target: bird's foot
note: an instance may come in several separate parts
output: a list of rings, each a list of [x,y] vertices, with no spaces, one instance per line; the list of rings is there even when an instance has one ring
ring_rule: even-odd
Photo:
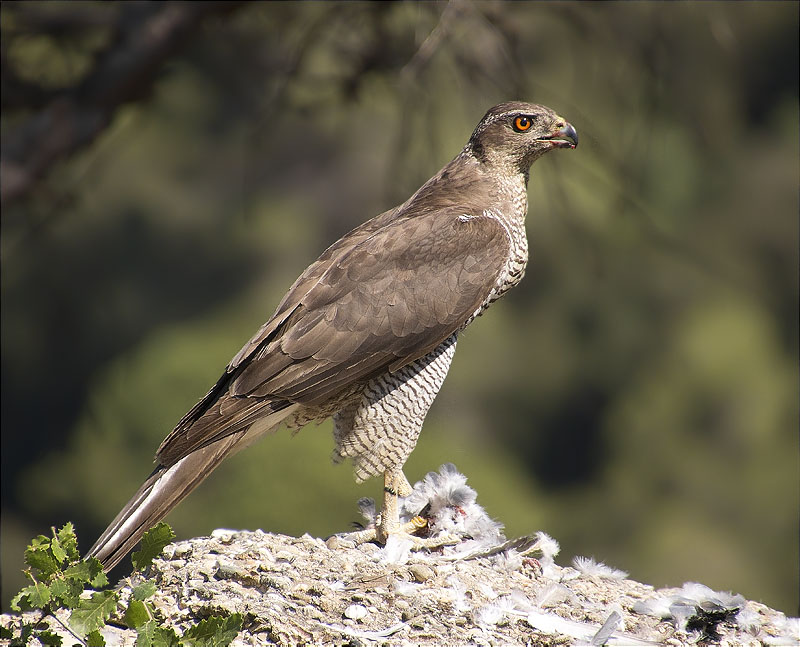
[[[409,536],[412,541],[412,545],[411,549],[416,551],[421,550],[432,550],[448,546],[456,545],[462,541],[458,536],[448,533],[444,534],[425,538],[409,535]]]
[[[428,520],[421,516],[416,516],[409,521],[400,525],[396,528],[392,530],[384,530],[385,536],[380,543],[386,544],[390,536],[395,536],[412,541],[411,550],[428,550],[448,545],[452,545],[459,543],[460,539],[454,535],[446,534],[433,537],[420,537],[414,533],[422,531],[428,527]],[[380,530],[380,524],[377,529]]]
[[[374,525],[362,530],[344,534],[336,535],[340,540],[353,541],[357,545],[369,542],[375,542],[385,546],[390,536],[397,536],[412,541],[411,550],[431,549],[459,543],[460,539],[450,534],[434,537],[419,537],[419,533],[428,527],[428,520],[421,516],[415,516],[409,522],[401,523],[399,517],[399,504],[398,497],[406,497],[412,493],[413,489],[400,468],[384,473],[384,498],[382,511],[374,518]]]
[[[429,550],[459,543],[461,539],[451,534],[446,534],[433,537],[421,537],[415,534],[427,528],[427,519],[418,515],[409,521],[390,529],[386,528],[382,523],[379,516],[377,526],[358,531],[336,535],[340,539],[353,542],[357,545],[370,542],[374,542],[385,545],[391,535],[411,542],[411,550]]]
[[[371,542],[375,542],[385,545],[390,535],[398,535],[407,537],[412,539],[415,543],[424,539],[413,535],[427,526],[427,520],[420,516],[415,517],[407,523],[399,524],[392,528],[386,528],[387,524],[382,522],[384,517],[383,513],[379,513],[374,526],[358,531],[335,535],[339,538],[355,542],[356,545]]]

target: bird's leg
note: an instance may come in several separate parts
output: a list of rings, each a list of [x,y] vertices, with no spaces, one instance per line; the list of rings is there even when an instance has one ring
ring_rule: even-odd
[[[422,538],[415,536],[416,532],[426,527],[428,520],[418,515],[409,521],[401,524],[399,518],[399,506],[398,497],[411,495],[413,489],[404,475],[401,468],[384,472],[384,496],[383,507],[376,520],[375,527],[345,535],[358,544],[372,541],[376,541],[385,545],[390,535],[399,535],[410,539],[413,543],[412,550],[419,550],[425,548],[436,548],[446,545],[450,545],[460,542],[457,537],[450,535],[441,536],[436,538]]]
[[[437,548],[446,545],[450,545],[460,542],[458,538],[452,535],[447,535],[436,537],[422,538],[415,536],[416,532],[426,527],[428,522],[424,517],[417,516],[405,523],[401,524],[399,518],[399,504],[398,497],[407,497],[414,491],[400,468],[384,472],[384,503],[375,528],[375,539],[385,545],[390,535],[401,535],[413,541],[412,550]]]
[[[427,522],[421,517],[416,517],[410,521],[401,525],[399,519],[399,504],[398,497],[405,497],[410,495],[413,489],[404,474],[401,468],[394,470],[389,470],[384,473],[384,492],[383,505],[376,526],[376,539],[381,543],[385,544],[390,534],[412,534],[425,526]]]
[[[413,489],[400,468],[384,472],[384,493],[382,510],[376,516],[374,527],[369,528],[344,535],[358,544],[375,541],[385,545],[390,535],[404,535],[413,539],[416,547],[422,547],[423,540],[412,535],[417,531],[425,527],[428,523],[424,518],[417,516],[407,523],[401,524],[399,518],[399,496],[405,497],[411,494]]]

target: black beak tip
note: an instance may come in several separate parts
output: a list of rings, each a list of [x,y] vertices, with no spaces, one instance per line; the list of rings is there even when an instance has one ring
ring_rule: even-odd
[[[570,123],[566,123],[559,131],[559,135],[566,143],[567,141],[567,146],[574,149],[578,146],[578,135],[576,130]]]

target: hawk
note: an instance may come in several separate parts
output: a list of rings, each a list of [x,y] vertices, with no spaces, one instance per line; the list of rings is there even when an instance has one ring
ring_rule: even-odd
[[[181,501],[224,460],[282,424],[297,429],[310,422],[333,417],[336,459],[351,459],[357,482],[382,474],[384,478],[384,506],[373,534],[379,541],[404,530],[399,521],[397,496],[407,496],[412,490],[402,470],[417,441],[425,417],[446,376],[460,332],[523,277],[528,257],[525,224],[529,170],[534,161],[555,148],[576,148],[579,139],[573,126],[546,106],[509,101],[491,108],[478,124],[462,151],[402,204],[363,223],[332,244],[295,281],[272,316],[236,354],[212,389],[182,418],[156,451],[156,468],[88,552],[109,569],[119,562],[149,529]]]

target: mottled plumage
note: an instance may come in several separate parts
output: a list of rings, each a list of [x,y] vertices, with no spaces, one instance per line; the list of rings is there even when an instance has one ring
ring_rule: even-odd
[[[339,239],[303,272],[280,303],[276,311],[232,360],[215,386],[184,417],[158,448],[156,469],[90,551],[109,568],[134,546],[146,529],[162,518],[226,457],[283,423],[291,427],[334,416],[337,459],[352,458],[358,481],[384,473],[387,493],[379,536],[398,530],[395,495],[409,493],[402,467],[414,447],[425,416],[446,375],[459,332],[496,299],[521,279],[528,259],[524,223],[527,207],[527,181],[530,164],[552,148],[577,146],[577,136],[573,127],[546,107],[523,103],[505,103],[492,108],[478,125],[464,150],[403,204],[368,221]]]

